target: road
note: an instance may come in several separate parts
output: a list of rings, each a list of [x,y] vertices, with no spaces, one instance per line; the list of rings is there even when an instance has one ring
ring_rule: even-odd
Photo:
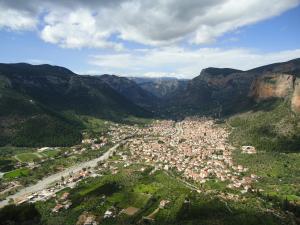
[[[47,188],[53,183],[56,181],[60,180],[62,176],[64,177],[69,175],[71,172],[75,173],[87,167],[93,167],[97,166],[97,163],[101,161],[107,160],[116,150],[119,146],[125,142],[124,140],[117,144],[112,147],[106,152],[101,156],[95,159],[77,164],[68,168],[65,170],[60,172],[44,178],[37,183],[31,186],[23,188],[14,194],[9,196],[4,200],[0,202],[0,208],[4,207],[4,206],[8,205],[8,200],[12,198],[13,199],[15,199],[25,195],[29,195],[35,192],[41,191]]]
[[[180,123],[177,122],[175,125],[176,131],[176,135],[178,136],[183,134],[183,129]]]

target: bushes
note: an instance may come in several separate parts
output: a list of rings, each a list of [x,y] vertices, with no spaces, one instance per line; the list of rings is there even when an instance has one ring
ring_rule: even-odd
[[[27,225],[33,224],[37,225],[40,224],[40,217],[41,217],[39,213],[36,209],[34,205],[30,204],[22,204],[24,205],[17,206],[13,205],[9,205],[0,210],[0,218],[1,224],[18,225]]]

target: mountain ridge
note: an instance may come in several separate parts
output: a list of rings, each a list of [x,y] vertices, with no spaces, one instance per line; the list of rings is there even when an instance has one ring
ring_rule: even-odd
[[[48,65],[33,65],[21,63],[19,64],[0,64],[0,109],[1,122],[0,125],[0,145],[11,144],[21,146],[44,146],[71,145],[80,142],[81,138],[80,130],[84,127],[81,123],[73,119],[73,115],[77,115],[92,116],[108,120],[116,120],[120,121],[130,116],[145,117],[151,115],[148,111],[133,103],[113,89],[98,77],[78,75],[65,68]]]
[[[188,85],[185,91],[176,96],[177,103],[171,102],[168,105],[177,104],[176,110],[182,108],[186,108],[192,112],[202,111],[208,113],[228,115],[245,109],[257,101],[280,97],[281,98],[287,97],[293,95],[294,102],[292,107],[297,111],[300,111],[299,104],[299,87],[298,87],[300,72],[300,59],[296,59],[285,62],[272,64],[245,71],[242,71],[229,68],[221,68],[205,69],[196,77],[189,81]],[[293,93],[286,91],[284,95],[277,95],[276,89],[278,90],[288,84],[284,84],[284,78],[278,79],[282,74],[286,74],[286,80],[290,76],[291,82],[286,89],[294,89]],[[253,94],[253,90],[263,90],[260,88],[255,88],[259,85],[262,87],[270,89],[268,98],[260,99],[256,97],[261,95]],[[268,84],[266,84],[268,77],[272,78]]]

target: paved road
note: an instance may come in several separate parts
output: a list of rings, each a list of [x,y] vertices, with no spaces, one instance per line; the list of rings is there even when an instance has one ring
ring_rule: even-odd
[[[8,205],[8,199],[13,198],[11,199],[15,199],[24,195],[29,195],[32,193],[37,192],[43,190],[47,188],[53,183],[58,180],[60,180],[62,176],[66,176],[73,172],[75,173],[87,167],[95,167],[99,161],[103,161],[108,159],[116,150],[119,146],[125,142],[126,141],[121,141],[121,142],[117,144],[112,147],[106,152],[101,156],[95,159],[77,164],[73,166],[68,168],[65,170],[60,172],[44,178],[37,183],[31,186],[24,188],[20,190],[16,193],[7,197],[6,200],[0,201],[0,208],[4,207],[4,206]]]
[[[176,135],[179,136],[177,135],[182,135],[183,133],[183,129],[181,125],[179,125],[181,124],[177,122],[175,125],[176,131]]]

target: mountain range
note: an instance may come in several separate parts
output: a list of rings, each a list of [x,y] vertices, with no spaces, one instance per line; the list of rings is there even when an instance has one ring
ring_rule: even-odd
[[[134,81],[137,84],[143,89],[151,93],[162,100],[164,100],[172,98],[176,93],[180,93],[185,90],[186,86],[187,88],[188,80],[186,79],[179,79],[171,77],[161,77],[157,78],[143,77],[129,77],[129,79]]]
[[[74,73],[67,69],[61,67],[46,65],[32,65],[21,63],[17,64],[0,64],[0,130],[0,141],[1,145],[10,144],[21,146],[41,146],[46,145],[53,146],[74,144],[81,141],[80,127],[82,127],[81,122],[74,118],[74,115],[85,115],[97,117],[109,120],[120,120],[129,116],[149,116],[150,113],[138,106],[116,91],[100,78],[95,76],[81,76]]]
[[[0,145],[10,144],[20,146],[44,146],[71,145],[77,143],[81,140],[81,132],[83,125],[77,115],[97,117],[102,119],[122,121],[128,117],[181,117],[193,115],[208,115],[218,117],[228,116],[254,109],[259,104],[263,104],[277,99],[286,103],[293,113],[300,113],[300,58],[286,62],[272,64],[244,71],[228,68],[208,68],[201,71],[200,75],[190,80],[171,78],[144,78],[132,77],[128,78],[112,75],[91,76],[85,75],[79,75],[63,67],[47,65],[32,65],[23,63],[13,64],[0,64]]]

